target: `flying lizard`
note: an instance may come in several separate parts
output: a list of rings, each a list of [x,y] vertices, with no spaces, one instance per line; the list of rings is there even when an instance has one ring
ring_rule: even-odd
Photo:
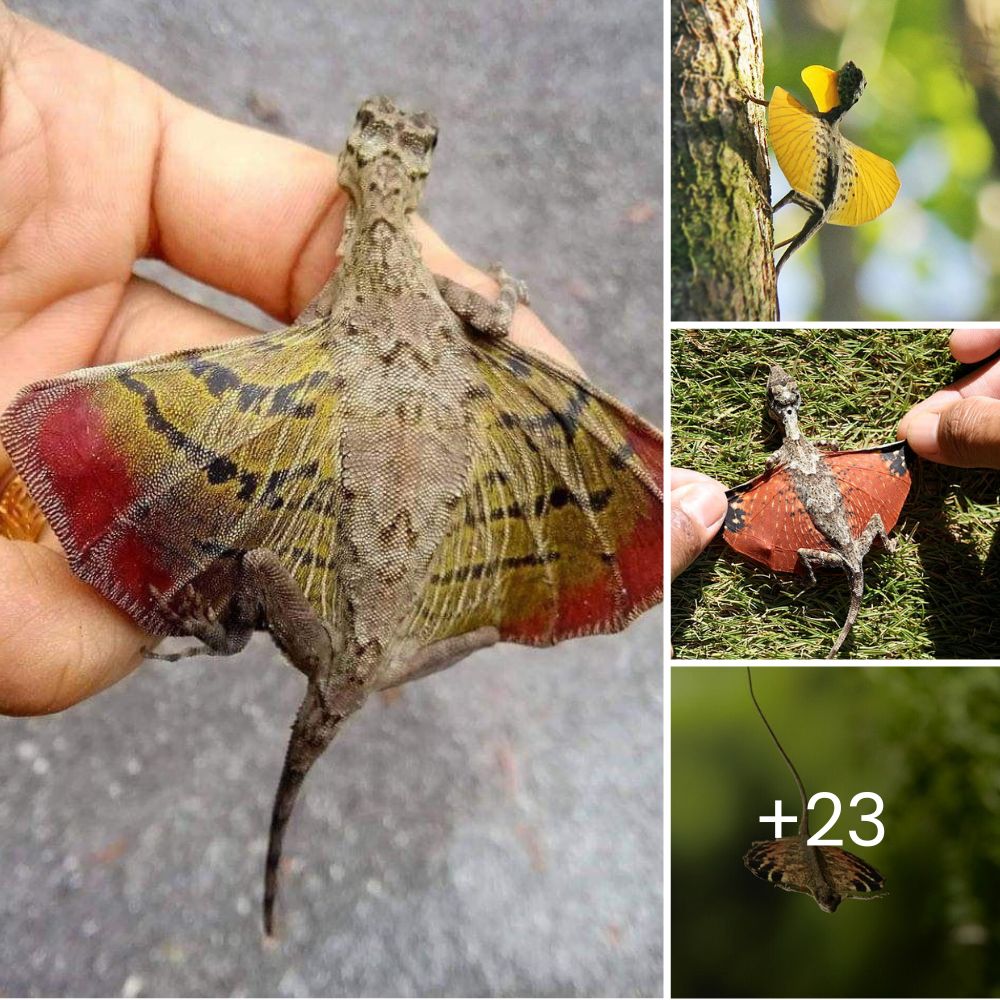
[[[810,894],[824,912],[833,913],[844,899],[874,899],[883,895],[884,878],[875,868],[858,856],[837,846],[809,844],[808,799],[801,777],[764,714],[753,690],[751,671],[747,666],[748,683],[753,703],[781,756],[793,775],[800,796],[801,816],[797,835],[753,842],[742,860],[752,874],[784,890]]]
[[[837,656],[860,611],[864,582],[863,560],[877,538],[888,552],[894,552],[896,543],[887,536],[897,521],[909,490],[910,475],[904,441],[855,451],[822,450],[804,436],[797,425],[801,398],[797,384],[779,365],[771,366],[767,387],[767,411],[783,432],[783,445],[767,459],[765,473],[728,491],[729,505],[723,528],[723,539],[735,551],[777,572],[804,572],[815,582],[814,568],[844,569],[852,594],[846,621],[827,658]]]
[[[498,641],[544,646],[577,636],[618,631],[662,598],[662,434],[571,369],[513,343],[506,334],[524,287],[497,268],[500,296],[493,302],[426,269],[411,225],[439,134],[430,114],[404,112],[384,97],[363,102],[339,162],[338,181],[350,196],[336,271],[292,326],[249,339],[73,373],[24,388],[0,421],[3,445],[56,533],[74,572],[157,637],[191,635],[201,645],[159,658],[238,653],[256,630],[264,630],[308,683],[292,732],[273,810],[265,868],[264,925],[271,935],[283,836],[306,773],[370,694],[430,674]]]
[[[790,256],[814,235],[824,223],[853,226],[870,221],[888,209],[896,197],[900,183],[893,165],[887,160],[854,144],[841,134],[841,119],[859,99],[866,86],[865,76],[853,62],[847,62],[838,72],[816,64],[806,67],[801,74],[817,105],[817,112],[812,112],[786,90],[776,86],[769,102],[752,97],[753,102],[768,106],[768,124],[770,140],[780,167],[792,189],[773,206],[772,215],[790,203],[800,206],[809,214],[800,232],[774,246],[776,250],[788,246],[776,265],[776,275]]]

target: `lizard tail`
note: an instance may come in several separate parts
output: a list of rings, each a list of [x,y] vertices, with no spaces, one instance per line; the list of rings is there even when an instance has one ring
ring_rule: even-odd
[[[302,784],[311,766],[323,753],[352,709],[339,714],[329,711],[319,691],[311,683],[309,689],[296,717],[273,807],[266,860],[263,905],[264,934],[270,938],[274,936],[274,905],[277,897],[279,870],[284,835]]]
[[[828,659],[835,658],[846,640],[857,618],[861,605],[863,590],[863,576],[859,575],[852,580],[850,605],[845,623],[832,649],[828,655]]]

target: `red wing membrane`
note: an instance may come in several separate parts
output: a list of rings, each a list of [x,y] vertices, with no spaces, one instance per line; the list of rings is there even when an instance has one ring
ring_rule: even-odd
[[[845,501],[852,535],[857,536],[863,531],[874,514],[880,514],[887,533],[895,526],[909,491],[911,478],[903,442],[897,442],[894,446],[858,451],[830,453],[824,457],[834,474]]]
[[[728,491],[729,507],[723,529],[723,539],[735,551],[777,572],[805,572],[797,554],[800,547],[828,551],[832,547],[815,526],[797,495],[787,469],[778,468]],[[845,501],[852,534],[856,536],[862,532],[873,514],[880,513],[887,532],[895,525],[909,490],[910,475],[903,441],[890,445],[856,451],[830,453],[823,456],[834,474]]]
[[[829,543],[815,527],[808,513],[798,498],[790,476],[784,468],[778,468],[727,492],[729,506],[723,529],[723,539],[735,551],[776,571],[793,572],[801,570],[798,554],[799,548],[830,549]]]

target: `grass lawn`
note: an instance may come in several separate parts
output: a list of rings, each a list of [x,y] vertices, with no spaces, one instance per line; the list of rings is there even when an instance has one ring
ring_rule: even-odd
[[[778,362],[798,381],[803,400],[799,424],[808,438],[835,442],[843,450],[893,442],[898,421],[910,406],[971,369],[954,363],[948,352],[948,330],[805,330],[729,329],[672,331],[670,371],[671,465],[698,470],[732,487],[763,471],[765,458],[780,445],[780,435],[765,411],[765,391],[769,365]],[[894,556],[883,553],[877,543],[865,564],[865,592],[861,612],[840,656],[854,658],[1000,658],[1000,472],[956,469],[916,460],[910,494],[894,534],[899,544]],[[672,641],[676,658],[823,658],[829,651],[847,614],[850,595],[844,573],[818,571],[816,587],[800,575],[778,575],[741,559],[717,539],[697,562],[673,584],[671,596]]]

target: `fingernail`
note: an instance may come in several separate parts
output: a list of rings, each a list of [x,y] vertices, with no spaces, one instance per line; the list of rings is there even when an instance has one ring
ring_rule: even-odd
[[[718,527],[725,515],[728,504],[723,491],[708,484],[690,483],[673,492],[673,498],[688,517],[694,522],[702,525],[706,530]]]
[[[918,412],[913,415],[906,429],[907,439],[912,448],[919,454],[930,457],[939,451],[939,436],[940,414],[936,412]]]

